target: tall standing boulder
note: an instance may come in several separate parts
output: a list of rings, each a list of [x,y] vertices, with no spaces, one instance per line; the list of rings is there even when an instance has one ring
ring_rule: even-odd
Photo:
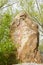
[[[25,12],[21,12],[23,13],[18,14],[15,18],[13,22],[11,23],[10,32],[11,38],[14,43],[17,47],[17,51],[18,53],[17,58],[22,62],[32,62],[41,63],[41,58],[40,54],[38,50],[39,42],[39,38],[38,25],[28,16]]]

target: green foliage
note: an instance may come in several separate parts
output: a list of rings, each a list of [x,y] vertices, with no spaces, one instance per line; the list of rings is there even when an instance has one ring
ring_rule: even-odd
[[[8,42],[0,44],[0,65],[12,65],[14,63],[18,63],[18,61],[16,57],[17,51],[16,47],[9,41]]]
[[[41,16],[41,21],[43,24],[43,3],[41,4],[40,4]]]
[[[19,14],[20,11],[16,9],[16,12],[12,15],[14,15],[14,17],[18,14]]]
[[[43,51],[43,42],[40,46],[39,44],[39,49],[42,53]]]
[[[8,0],[0,0],[0,8],[4,6],[5,2],[6,4]]]
[[[10,24],[12,20],[12,15],[8,12],[4,14],[0,20],[0,65],[12,65],[14,63],[18,63],[18,61],[16,57],[17,51],[16,47],[12,41],[11,42],[10,35]]]
[[[6,15],[5,13],[0,22],[1,25],[0,26],[0,43],[3,43],[8,39],[9,35],[9,27],[11,20],[11,15],[8,14],[10,13],[6,13]]]
[[[43,3],[40,3],[36,2],[36,0],[19,0],[21,8],[22,8],[22,10],[26,11],[28,14],[32,16],[32,19],[34,17],[35,18],[39,21],[36,21],[40,23],[43,25]],[[36,4],[38,3],[39,5]],[[42,27],[43,27],[43,26],[42,25]]]

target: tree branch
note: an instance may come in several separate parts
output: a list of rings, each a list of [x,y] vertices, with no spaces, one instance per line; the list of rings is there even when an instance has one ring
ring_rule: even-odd
[[[15,2],[11,4],[9,4],[7,5],[0,8],[0,9],[4,9],[5,8],[13,5],[19,2]]]

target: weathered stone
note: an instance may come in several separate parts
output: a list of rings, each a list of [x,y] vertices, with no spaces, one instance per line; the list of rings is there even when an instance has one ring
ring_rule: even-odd
[[[41,63],[41,58],[40,54],[38,50],[39,42],[39,38],[38,25],[32,20],[31,19],[27,14],[23,12],[23,13],[18,14],[15,18],[14,21],[13,23],[12,21],[11,28],[10,32],[11,38],[16,45],[17,45],[18,59],[20,59],[21,62],[32,62]]]

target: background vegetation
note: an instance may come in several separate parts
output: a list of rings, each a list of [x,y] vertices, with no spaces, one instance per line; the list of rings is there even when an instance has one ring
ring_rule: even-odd
[[[18,61],[16,57],[16,51],[17,51],[16,47],[15,47],[14,43],[11,41],[11,39],[10,39],[10,24],[13,19],[20,11],[24,11],[28,13],[28,15],[30,15],[32,19],[34,19],[36,23],[38,23],[39,26],[39,34],[41,32],[41,34],[40,35],[43,37],[43,2],[42,3],[37,0],[11,0],[11,3],[9,3],[10,2],[10,0],[0,0],[0,65],[12,65],[13,63],[18,63]],[[41,42],[41,44],[40,43],[39,49],[41,52],[43,52],[43,42]],[[15,4],[16,3],[18,7],[17,8],[16,7],[14,12],[12,8],[14,8],[13,6],[13,4]],[[5,10],[6,8],[7,10]],[[5,13],[4,10],[5,10]],[[11,4],[12,3],[12,4]]]

